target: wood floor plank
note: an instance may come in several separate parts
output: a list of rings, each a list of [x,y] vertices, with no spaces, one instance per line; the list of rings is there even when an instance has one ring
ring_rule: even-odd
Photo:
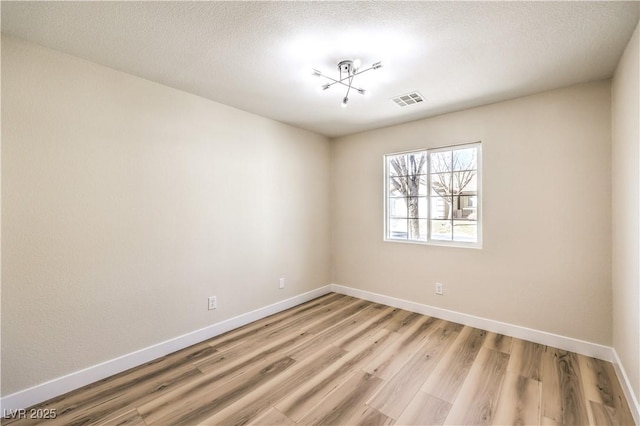
[[[593,419],[591,424],[596,425],[610,426],[619,425],[624,425],[633,426],[634,424],[632,418],[626,417],[626,413],[618,409],[599,403],[593,401],[589,401],[589,407],[591,414],[592,412]]]
[[[544,426],[561,426],[561,423],[547,417],[545,417],[543,416],[541,420],[541,425]]]
[[[487,332],[487,336],[483,344],[486,348],[491,349],[505,353],[510,354],[511,350],[512,342],[513,338],[499,333],[491,332]]]
[[[296,364],[262,385],[256,388],[238,401],[217,412],[204,422],[208,424],[223,424],[244,425],[260,416],[284,397],[309,380],[319,371],[323,370],[345,355],[346,351],[337,347],[330,346],[325,350]]]
[[[371,374],[365,372],[360,369],[353,373],[340,385],[317,405],[306,415],[302,419],[299,423],[307,425],[345,425],[357,423],[366,409],[365,402],[369,397],[381,384],[382,380]]]
[[[295,364],[295,360],[287,357],[274,360],[265,366],[255,367],[243,374],[223,384],[216,382],[210,382],[199,383],[199,386],[190,386],[187,391],[180,393],[180,404],[167,405],[165,399],[164,404],[155,403],[139,407],[139,411],[148,425],[192,425],[206,419],[218,411],[240,399],[258,386],[270,380],[274,377]],[[176,395],[168,395],[172,397]]]
[[[596,371],[597,381],[596,387],[601,394],[604,406],[612,406],[615,410],[616,418],[619,422],[619,424],[626,425],[634,423],[634,419],[620,383],[615,372],[614,366],[609,362],[596,359],[592,359]]]
[[[588,424],[588,415],[586,403],[586,399],[584,395],[578,360],[576,353],[565,352],[558,360],[558,366],[561,372],[561,387],[563,402],[563,424],[568,425],[581,425]]]
[[[232,371],[233,368],[238,369],[247,366],[268,356],[274,354],[288,350],[290,347],[313,339],[314,336],[307,332],[301,333],[286,333],[276,338],[264,341],[258,348],[252,346],[248,352],[240,348],[234,348],[203,359],[193,364],[197,369],[206,374],[225,370]]]
[[[368,307],[370,303],[365,301],[356,299],[356,301],[345,306],[327,315],[318,318],[309,325],[299,324],[299,327],[312,334],[318,334],[331,327],[341,322],[346,318],[351,316]]]
[[[591,423],[600,426],[611,426],[619,424],[613,413],[614,409],[593,401],[589,401],[589,407],[593,415],[593,419]]]
[[[346,350],[350,350],[360,345],[360,343],[366,340],[372,335],[389,323],[398,314],[399,310],[389,307],[384,307],[377,316],[366,321],[352,332],[341,336],[334,341],[333,345],[341,347]]]
[[[294,421],[290,419],[278,410],[276,408],[272,408],[249,424],[258,426],[292,426],[297,424]]]
[[[296,320],[303,316],[313,313],[325,312],[329,309],[335,309],[346,304],[354,301],[354,298],[334,293],[330,293],[287,310],[274,314],[233,330],[224,333],[209,340],[210,345],[214,345],[229,341],[234,342],[246,340],[246,338],[252,336],[252,333],[266,329],[271,329],[281,324]]]
[[[456,324],[445,322],[439,329],[428,337],[420,348],[397,373],[380,388],[379,392],[367,402],[372,407],[392,418],[397,419],[420,389],[460,332]]]
[[[358,413],[348,420],[351,421],[353,425],[374,426],[380,426],[393,425],[395,421],[391,418],[368,406],[365,405],[365,409],[362,413]]]
[[[94,423],[94,426],[146,426],[146,424],[142,418],[139,412],[135,409],[131,409],[121,414],[114,416],[108,416],[103,420]]]
[[[423,316],[419,314],[414,312],[412,312],[399,309],[397,314],[394,319],[385,325],[388,330],[402,334],[406,328],[408,328]]]
[[[238,345],[245,347],[250,346],[256,347],[260,342],[292,330],[296,330],[327,315],[332,315],[336,312],[346,308],[348,306],[360,303],[358,299],[346,296],[337,299],[329,303],[324,303],[320,301],[307,302],[298,314],[277,314],[255,322],[210,339],[209,344],[220,352]]]
[[[499,396],[506,371],[509,355],[482,347],[478,354],[477,359],[469,373],[445,421],[446,425],[487,425],[493,423]]]
[[[334,389],[341,384],[345,377],[360,369],[370,359],[374,357],[388,345],[393,343],[398,337],[397,333],[392,333],[385,329],[380,329],[377,334],[372,336],[358,347],[353,349],[335,363],[322,371],[319,371],[317,375],[281,401],[276,404],[276,408],[298,423],[306,414],[323,400]]]
[[[562,424],[563,415],[560,374],[559,368],[557,366],[557,359],[560,355],[558,349],[546,346],[543,355],[542,380],[541,410],[543,418],[558,424]]]
[[[455,399],[484,342],[487,333],[483,330],[477,329],[466,325],[460,333],[441,362],[436,367],[422,387],[421,390],[442,400],[452,403]]]
[[[397,420],[396,424],[401,425],[442,425],[444,422],[451,408],[451,404],[448,402],[421,391],[419,391]]]
[[[588,413],[577,355],[574,353],[555,349],[549,350],[547,348],[543,370],[543,385],[542,389],[543,411],[544,416],[567,425],[582,425],[589,424]],[[550,404],[551,409],[547,410],[546,403]],[[549,378],[549,383],[544,382]],[[553,395],[547,395],[547,391]],[[545,371],[548,367],[549,371]]]
[[[203,375],[191,363],[216,351],[208,345],[196,345],[185,350],[181,357],[171,356],[162,357],[146,365],[146,368],[137,368],[102,381],[69,394],[61,400],[57,399],[43,405],[42,408],[56,408],[56,421],[68,424],[86,424],[94,422],[106,416],[127,411],[137,404],[154,399]]]
[[[388,347],[364,366],[363,370],[373,374],[385,380],[389,380],[415,353],[421,346],[424,341],[443,324],[443,321],[432,317],[426,317],[424,316],[407,329],[400,336],[393,344]]]
[[[541,420],[541,382],[519,375],[509,371],[507,366],[507,372],[502,386],[494,419],[494,424],[503,425],[532,425],[539,424]]]
[[[598,377],[599,373],[600,373],[594,359],[583,355],[577,354],[585,396],[586,400],[614,407],[614,403],[613,396],[611,392],[611,388],[606,377]]]
[[[545,347],[539,344],[519,339],[513,339],[511,350],[511,354],[507,370],[515,374],[533,379],[533,380],[541,381],[542,357]]]
[[[357,333],[362,324],[376,319],[385,315],[384,311],[370,306],[350,316],[330,327],[314,335],[314,338],[309,341],[299,344],[289,350],[286,354],[299,361],[313,354],[327,345],[334,345],[337,340],[346,336],[350,336]]]
[[[342,319],[341,315],[348,317],[351,313],[366,306],[363,301],[353,298],[348,299],[340,299],[332,304],[319,306],[317,310],[310,311],[303,314],[286,319],[276,325],[269,323],[258,329],[253,330],[247,334],[243,332],[238,335],[232,335],[225,339],[221,340],[217,338],[212,340],[211,345],[214,348],[220,353],[232,349],[250,351],[258,349],[273,340],[279,337],[298,332],[302,328],[312,326],[324,320],[328,321],[335,318]]]
[[[173,388],[150,401],[136,406],[146,421],[151,422],[172,410],[172,402],[178,400],[184,403],[188,401],[198,400],[200,392],[212,392],[241,376],[240,381],[245,380],[247,375],[257,374],[274,362],[279,359],[288,358],[276,352],[269,355],[257,354],[250,354],[249,359],[232,359],[229,363],[221,364],[215,369],[210,369],[207,373],[203,373],[196,369],[199,373],[199,377],[186,383],[179,387]],[[304,335],[295,334],[286,342],[295,342]],[[185,409],[181,405],[180,409]]]
[[[338,294],[329,294],[211,339],[39,404],[33,408],[56,409],[58,417],[45,423],[54,426],[106,425],[279,424],[385,425],[392,424],[539,424],[632,425],[633,418],[614,368],[611,363],[497,334]],[[39,419],[2,419],[2,425],[22,426],[43,423]]]
[[[203,373],[197,372],[197,370],[192,369],[184,372],[183,374],[153,385],[153,390],[149,391],[148,388],[137,385],[133,385],[124,392],[119,392],[114,398],[106,400],[104,402],[89,409],[77,410],[71,415],[63,415],[57,419],[69,425],[77,425],[92,424],[102,419],[107,416],[125,412],[129,409],[139,404],[143,404],[149,401],[153,401],[160,397],[193,381],[201,377]]]

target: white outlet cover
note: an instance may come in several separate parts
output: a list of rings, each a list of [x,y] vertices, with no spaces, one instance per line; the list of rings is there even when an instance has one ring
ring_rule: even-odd
[[[217,309],[217,297],[215,296],[210,296],[208,299],[208,309],[210,310]]]

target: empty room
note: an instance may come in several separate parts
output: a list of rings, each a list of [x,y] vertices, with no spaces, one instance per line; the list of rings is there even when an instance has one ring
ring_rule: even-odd
[[[157,1],[1,1],[1,186],[0,423],[10,425],[511,425],[640,425],[640,1],[495,2],[491,1]]]

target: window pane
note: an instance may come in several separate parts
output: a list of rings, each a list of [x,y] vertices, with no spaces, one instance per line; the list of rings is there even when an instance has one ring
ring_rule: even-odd
[[[421,174],[426,174],[426,161],[427,155],[425,151],[405,154],[401,154],[387,157],[387,168],[389,176],[409,176]]]
[[[418,195],[423,196],[429,195],[427,193],[427,176],[425,175],[421,175],[420,178],[419,182]]]
[[[431,197],[431,207],[430,214],[432,219],[447,219],[451,216],[449,215],[451,203],[451,198],[435,197]]]
[[[443,240],[452,241],[452,228],[451,221],[447,220],[431,220],[431,238],[435,240]]]
[[[426,182],[426,175],[411,175],[406,178],[406,184],[407,196],[411,196],[414,197],[418,195],[420,190],[420,186],[421,182]]]
[[[389,176],[405,176],[409,173],[407,173],[406,163],[407,163],[405,154],[399,154],[401,155],[389,156],[387,160],[387,168]]]
[[[409,196],[413,197],[421,195],[426,195],[427,188],[426,190],[427,179],[426,175],[411,175],[413,176],[401,177],[391,177],[389,180],[389,191],[391,196]]]
[[[453,218],[456,219],[473,220],[477,220],[477,196],[453,196]]]
[[[419,213],[419,218],[428,218],[427,197],[419,197],[418,201]]]
[[[408,216],[406,198],[389,198],[389,216],[392,218],[407,218]]]
[[[432,173],[451,172],[452,151],[441,151],[443,152],[430,153],[430,172]]]
[[[453,156],[453,170],[473,170],[477,169],[477,147],[472,147],[474,148],[458,149],[454,150],[452,154]]]
[[[477,172],[474,170],[470,170],[469,171],[457,172],[452,173],[453,194],[466,193],[475,194],[477,191]]]
[[[472,221],[464,221],[454,220],[454,226],[453,224],[454,231],[453,233],[454,237],[454,241],[467,242],[477,242],[477,223]]]
[[[427,204],[426,197],[412,197],[408,199],[408,217],[413,218],[427,218]]]
[[[452,177],[451,173],[438,173],[430,175],[431,179],[431,195],[435,195],[446,196],[452,193]]]
[[[407,190],[407,177],[399,177],[389,177],[388,187],[389,195],[392,196],[407,196],[406,192]]]
[[[427,219],[408,219],[409,235],[409,239],[412,240],[426,241],[427,237]]]
[[[426,160],[427,156],[426,152],[417,152],[413,153],[407,154],[407,170],[409,171],[408,175],[413,175],[422,174],[426,173]]]
[[[398,239],[407,239],[408,235],[407,223],[407,219],[389,219],[389,228],[388,230],[389,234],[389,238]]]

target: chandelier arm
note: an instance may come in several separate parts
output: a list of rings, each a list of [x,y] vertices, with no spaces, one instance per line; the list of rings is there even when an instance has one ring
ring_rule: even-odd
[[[372,67],[367,68],[361,71],[358,71],[353,74],[353,76],[355,76],[361,74],[370,70],[377,69],[372,66]]]
[[[327,85],[325,86],[328,88],[336,84],[340,84],[346,87],[350,87],[349,86],[358,91],[360,91],[365,90],[358,87],[351,85],[351,86],[341,81],[335,80],[334,81],[334,82]]]
[[[352,84],[353,76],[351,76],[345,97],[346,98],[348,98],[349,93],[352,86]]]
[[[349,79],[350,77],[352,82],[353,76],[349,77],[349,76],[344,78],[340,80],[337,80],[327,76],[323,75],[320,76],[327,78],[333,82],[325,86],[328,88],[336,84],[340,84],[346,87],[352,86],[355,90],[362,91],[363,89],[357,87],[350,84],[347,84],[342,81]]]
[[[331,77],[321,74],[321,76],[328,79],[333,81],[334,83],[331,84],[339,83],[342,84],[346,86],[347,84],[343,82],[351,77],[349,76],[345,77],[340,79],[341,80],[337,80]]]

